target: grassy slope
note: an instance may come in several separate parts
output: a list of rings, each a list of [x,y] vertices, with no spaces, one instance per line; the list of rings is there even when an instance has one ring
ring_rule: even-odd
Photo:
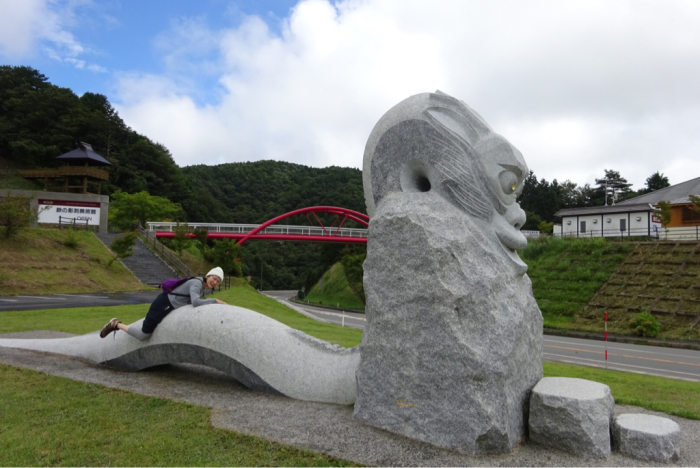
[[[9,173],[0,173],[0,189],[23,190],[36,190],[40,191],[43,190],[43,184],[35,180],[30,179],[26,179],[18,175]]]
[[[528,274],[532,281],[534,295],[543,314],[545,327],[562,328],[571,329],[574,318],[593,297],[634,247],[632,243],[613,242],[600,238],[559,238],[549,237],[533,241],[519,254],[528,265]]]
[[[115,262],[107,269],[106,264],[113,256],[96,237],[93,233],[85,231],[73,231],[79,243],[74,249],[64,244],[69,235],[69,230],[45,229],[24,229],[11,239],[0,238],[0,295],[100,292],[132,291],[150,289],[137,280],[121,263]]]
[[[323,304],[356,309],[364,309],[364,303],[349,286],[346,278],[342,264],[338,262],[331,267],[323,276],[321,280],[315,285],[304,299],[312,303]]]
[[[631,334],[629,323],[639,312],[650,312],[657,320],[661,329],[659,337],[664,338],[686,340],[700,340],[700,293],[700,243],[669,243],[638,244],[630,255],[611,276],[605,287],[598,291],[586,308],[578,314],[572,325],[580,329],[601,331],[602,327],[601,318],[604,312],[608,312],[608,331],[619,334]]]

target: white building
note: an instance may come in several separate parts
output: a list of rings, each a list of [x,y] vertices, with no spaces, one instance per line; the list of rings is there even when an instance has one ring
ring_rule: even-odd
[[[555,235],[583,237],[646,236],[663,239],[686,240],[700,240],[700,217],[693,208],[688,195],[700,195],[700,177],[658,190],[623,201],[615,205],[564,209],[554,215],[562,217],[561,235],[555,229]],[[663,229],[659,220],[655,218],[654,213],[660,201],[668,201],[674,213],[667,229]]]
[[[661,224],[654,216],[655,207],[648,203],[638,203],[634,204],[619,204],[615,205],[564,209],[554,215],[562,217],[561,230],[561,235],[579,237],[607,237],[656,236],[661,230]]]

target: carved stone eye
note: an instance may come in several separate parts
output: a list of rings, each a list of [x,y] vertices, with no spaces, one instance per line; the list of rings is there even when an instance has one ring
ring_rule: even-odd
[[[509,171],[505,171],[499,174],[499,178],[503,192],[508,195],[514,193],[518,187],[518,178],[513,172]]]

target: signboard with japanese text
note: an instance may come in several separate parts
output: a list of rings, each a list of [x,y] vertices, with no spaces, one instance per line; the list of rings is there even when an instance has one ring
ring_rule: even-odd
[[[100,222],[100,202],[90,202],[59,200],[38,199],[39,216],[38,223],[59,224],[59,216],[64,222],[68,219],[74,219],[79,223],[83,223],[87,220],[88,225],[94,225],[99,226]]]

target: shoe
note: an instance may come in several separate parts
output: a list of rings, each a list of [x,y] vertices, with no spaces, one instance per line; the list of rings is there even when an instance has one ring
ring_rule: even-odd
[[[115,335],[118,329],[117,325],[121,323],[117,318],[113,318],[102,328],[100,332],[100,338],[104,338],[110,333],[115,331]]]

